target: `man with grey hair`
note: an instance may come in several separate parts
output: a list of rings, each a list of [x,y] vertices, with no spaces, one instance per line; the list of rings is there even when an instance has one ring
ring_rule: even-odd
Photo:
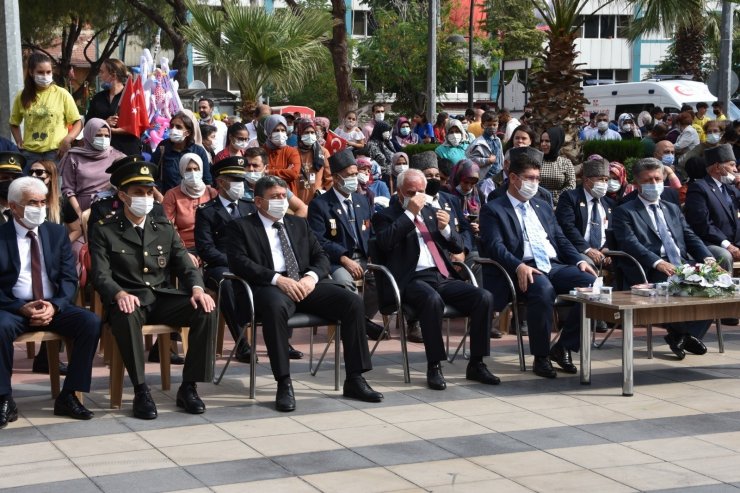
[[[65,227],[46,221],[46,198],[48,190],[42,181],[31,177],[23,177],[12,181],[7,196],[13,219],[0,226],[0,313],[0,429],[18,418],[18,411],[12,397],[11,382],[13,359],[13,342],[20,334],[41,330],[55,332],[74,342],[74,354],[70,361],[63,388],[55,402],[53,414],[86,420],[94,416],[76,397],[75,392],[90,392],[92,364],[100,334],[100,319],[90,311],[74,306],[78,282],[75,261]]]
[[[664,179],[662,163],[654,158],[645,158],[636,162],[632,169],[638,192],[637,199],[624,203],[613,212],[613,227],[618,249],[622,250],[636,258],[646,273],[649,282],[662,282],[675,273],[678,266],[683,263],[701,262],[708,263],[715,262],[715,259],[702,241],[688,225],[677,205],[661,200]],[[669,332],[664,338],[678,359],[684,359],[686,351],[700,355],[706,353],[706,348],[701,340],[710,325],[710,321],[700,321],[665,324]],[[628,285],[639,284],[642,280],[637,268],[630,264],[624,264],[622,270]]]
[[[462,281],[449,259],[449,253],[460,253],[464,251],[463,241],[459,233],[450,226],[450,213],[442,209],[435,209],[427,203],[426,187],[427,181],[423,173],[416,169],[409,169],[398,176],[397,186],[398,200],[373,216],[372,221],[376,236],[377,254],[376,262],[383,264],[391,271],[399,288],[403,302],[411,307],[421,326],[428,366],[427,373],[427,385],[434,390],[444,390],[446,386],[440,362],[447,358],[442,336],[442,316],[446,303],[470,317],[471,356],[466,373],[467,379],[490,385],[500,384],[500,379],[492,374],[483,362],[483,357],[490,355],[489,335],[492,317],[493,298],[489,292]],[[388,306],[389,289],[380,289],[381,306]]]

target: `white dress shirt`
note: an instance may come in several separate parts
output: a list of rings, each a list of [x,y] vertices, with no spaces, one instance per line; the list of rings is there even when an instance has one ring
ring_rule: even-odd
[[[588,242],[590,235],[592,224],[591,217],[592,219],[592,209],[594,196],[590,194],[588,190],[584,187],[583,189],[586,198],[587,218],[586,228],[584,234],[584,239]],[[599,248],[603,248],[606,240],[607,218],[606,212],[599,199],[598,204],[598,208],[601,219],[601,234],[602,242]],[[582,253],[586,253],[592,248],[588,248]]]
[[[415,220],[423,221],[422,216],[417,216],[405,209],[404,214],[414,222],[415,227],[420,250],[419,257],[415,270],[418,271],[437,267],[431,253],[418,228],[417,221]],[[439,231],[445,239],[449,240],[451,233],[451,228],[448,223],[447,226],[442,230]],[[420,214],[424,213],[423,208]],[[441,251],[439,255],[444,255]],[[434,219],[436,222],[436,215]]]
[[[665,216],[660,205],[660,200],[653,202],[649,202],[642,197],[642,196],[638,194],[638,199],[642,201],[652,222],[652,224],[655,229],[655,231],[659,231],[655,217],[653,211],[651,207],[653,205],[658,205],[658,214],[662,217],[667,226],[667,221],[665,221]],[[665,248],[662,243],[661,246],[659,256],[665,258],[666,254]],[[653,264],[653,268],[657,266],[663,259],[657,261]],[[673,236],[669,228],[667,227],[668,232],[673,238]],[[678,246],[676,242],[674,237],[674,242]]]
[[[557,259],[557,252],[547,235],[547,231],[542,226],[536,213],[532,207],[530,202],[521,202],[517,199],[507,192],[507,196],[511,203],[517,216],[522,232],[526,229],[519,205],[523,203],[527,211],[527,215],[531,215],[536,219],[543,231],[543,235],[542,236],[548,239],[544,246],[546,253],[550,259]],[[534,259],[528,235],[523,235],[523,241],[524,245],[522,261],[526,262]]]
[[[724,194],[723,189],[723,187],[725,187],[728,185],[725,185],[714,177],[712,177],[712,179],[715,183],[715,184],[719,189],[721,194]],[[726,249],[733,244],[728,240],[726,239],[721,242],[721,247]]]
[[[276,272],[271,281],[271,285],[276,285],[281,272],[285,272],[286,268],[285,259],[283,255],[282,247],[277,229],[273,227],[275,222],[282,224],[285,230],[285,225],[282,219],[276,222],[272,219],[264,216],[260,211],[258,215],[263,225],[267,236],[273,262],[273,267]],[[310,276],[318,283],[318,274],[308,270],[304,276]],[[286,238],[290,241],[286,230]]]
[[[18,248],[20,261],[20,268],[18,278],[12,290],[12,294],[17,300],[34,301],[32,287],[31,256],[31,239],[27,237],[28,229],[13,220],[13,223],[16,231]],[[47,274],[41,237],[38,228],[30,230],[36,234],[40,252],[41,270],[44,299],[48,299],[54,296],[54,288]]]

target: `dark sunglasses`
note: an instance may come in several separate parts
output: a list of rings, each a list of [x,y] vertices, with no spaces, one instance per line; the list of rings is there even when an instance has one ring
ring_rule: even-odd
[[[49,173],[44,169],[34,169],[30,170],[30,175],[33,176],[40,177],[45,176]]]

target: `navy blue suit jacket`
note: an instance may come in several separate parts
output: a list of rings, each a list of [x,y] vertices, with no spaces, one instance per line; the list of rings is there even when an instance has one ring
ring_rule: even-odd
[[[515,281],[517,267],[523,262],[524,248],[523,236],[519,220],[508,196],[503,195],[485,204],[481,211],[480,222],[481,248],[480,255],[501,263]],[[563,233],[557,222],[553,211],[547,202],[534,198],[529,201],[538,216],[540,222],[556,252],[558,260],[564,264],[575,265],[582,260],[580,254]],[[510,297],[509,287],[493,267],[483,265],[483,286],[493,293],[494,299],[494,309],[499,310],[508,304]]]
[[[226,231],[226,227],[233,219],[229,211],[224,206],[219,196],[196,209],[195,224],[195,245],[198,255],[204,261],[206,269],[216,267],[228,267],[228,261],[226,253],[228,244],[228,239]],[[253,203],[241,198],[238,202],[238,207],[242,218],[256,211],[256,207]]]
[[[727,240],[736,245],[740,245],[740,191],[735,187],[731,185],[726,188],[732,200],[732,205],[728,203],[713,178],[707,176],[688,185],[684,210],[687,222],[698,236],[707,244],[716,245],[721,245],[722,241]]]
[[[578,186],[576,189],[563,192],[560,196],[557,208],[555,212],[557,220],[564,234],[577,250],[582,253],[586,251],[590,246],[584,236],[588,221],[588,214],[593,204],[587,202],[587,197],[582,186]],[[611,214],[616,205],[613,200],[605,196],[599,200],[606,213],[607,225],[611,224]]]
[[[613,213],[613,229],[618,249],[624,251],[637,259],[650,279],[653,269],[653,264],[661,259],[660,252],[662,242],[646,208],[641,200],[636,199],[619,206]],[[699,262],[712,255],[702,241],[692,230],[687,223],[678,206],[672,203],[660,200],[660,204],[668,227],[676,243],[680,250],[682,259],[687,262],[690,257]],[[636,268],[625,261],[623,271],[627,282],[631,285],[642,281]]]
[[[44,259],[44,268],[54,291],[51,298],[46,299],[61,311],[74,302],[78,284],[78,279],[75,261],[65,226],[51,223],[47,221],[39,226],[39,238]],[[14,221],[10,221],[0,226],[0,310],[16,313],[29,300],[19,300],[13,295],[12,290],[18,278],[20,270],[20,258]]]
[[[368,244],[371,233],[371,211],[366,196],[352,192],[351,197],[355,219],[359,236],[357,245],[351,233],[351,225],[346,214],[344,204],[340,202],[333,189],[309,201],[308,218],[309,226],[316,236],[321,246],[329,257],[331,264],[340,266],[340,259],[343,255],[352,258],[352,252],[356,249],[360,250],[366,259],[369,257]]]

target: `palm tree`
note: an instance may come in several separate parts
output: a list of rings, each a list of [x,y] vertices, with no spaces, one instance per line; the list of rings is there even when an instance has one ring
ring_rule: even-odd
[[[692,74],[695,80],[703,80],[702,62],[708,47],[708,42],[719,35],[718,17],[709,12],[707,0],[629,0],[634,6],[638,14],[637,18],[631,23],[627,31],[628,38],[632,41],[645,34],[656,33],[662,30],[666,33],[673,33],[675,55],[679,71],[683,74]]]
[[[587,101],[581,88],[583,77],[586,73],[579,69],[575,62],[578,53],[575,46],[575,41],[579,34],[583,20],[581,14],[589,0],[531,0],[535,8],[548,28],[546,33],[548,44],[544,54],[539,57],[543,59],[543,67],[534,73],[530,92],[531,96],[530,101],[535,110],[534,123],[538,128],[543,129],[558,125],[563,127],[572,140],[582,119],[582,114]],[[597,10],[602,8],[614,0],[603,0]]]
[[[329,12],[316,9],[305,9],[297,15],[289,9],[279,9],[269,14],[263,7],[242,6],[233,1],[222,1],[222,8],[213,8],[194,0],[188,0],[187,4],[192,16],[189,25],[182,27],[183,34],[201,56],[195,60],[216,72],[228,74],[239,88],[243,104],[242,115],[251,114],[256,104],[262,88],[269,85],[271,89],[281,92],[300,90],[328,60],[329,53],[325,46],[334,24]]]

